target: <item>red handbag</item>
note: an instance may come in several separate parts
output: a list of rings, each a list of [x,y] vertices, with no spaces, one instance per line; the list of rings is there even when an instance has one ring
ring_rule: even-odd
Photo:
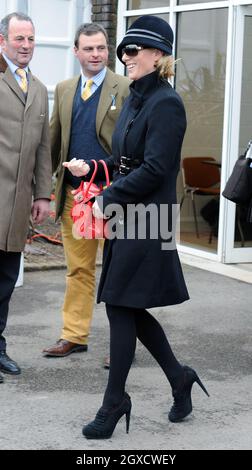
[[[73,191],[74,199],[74,205],[71,211],[71,216],[73,220],[72,234],[75,239],[79,239],[83,238],[88,239],[94,239],[107,238],[106,220],[102,219],[98,219],[93,216],[92,209],[93,203],[92,199],[100,194],[104,188],[102,185],[97,185],[93,182],[98,169],[98,165],[96,160],[91,160],[94,165],[94,170],[89,182],[82,181],[79,187]],[[106,186],[110,185],[109,175],[107,166],[104,160],[98,160],[103,164],[106,180]]]

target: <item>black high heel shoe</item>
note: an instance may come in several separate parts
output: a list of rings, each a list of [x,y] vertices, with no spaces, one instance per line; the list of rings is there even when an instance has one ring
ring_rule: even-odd
[[[131,400],[129,395],[125,392],[122,402],[117,406],[110,409],[105,409],[103,406],[99,409],[94,420],[87,425],[82,428],[82,434],[88,439],[107,439],[111,437],[116,426],[120,418],[124,415],[126,416],[126,431],[128,434],[129,430],[131,407]]]
[[[172,391],[173,399],[174,397],[174,402],[168,415],[169,420],[172,422],[179,422],[183,420],[187,416],[191,413],[192,409],[191,391],[193,385],[196,381],[207,396],[209,396],[208,392],[199,378],[196,372],[191,368],[187,366],[183,366],[184,374],[183,382],[178,389]]]

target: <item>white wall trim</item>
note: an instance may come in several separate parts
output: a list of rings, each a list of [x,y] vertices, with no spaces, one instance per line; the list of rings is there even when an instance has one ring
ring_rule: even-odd
[[[84,7],[83,22],[91,22],[91,10],[92,6],[91,4],[91,0],[84,0]]]

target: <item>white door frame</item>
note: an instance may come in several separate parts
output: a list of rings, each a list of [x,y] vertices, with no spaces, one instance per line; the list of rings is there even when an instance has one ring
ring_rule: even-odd
[[[232,36],[231,51],[231,57],[229,81],[229,98],[227,108],[227,113],[226,144],[223,145],[223,152],[226,152],[226,158],[221,159],[223,163],[222,172],[222,189],[224,189],[225,183],[230,174],[239,154],[239,140],[240,120],[242,81],[243,49],[245,16],[252,16],[251,8],[244,6],[237,6],[233,8],[231,30]],[[236,208],[235,204],[227,200],[222,197],[220,209],[220,244],[219,248],[220,260],[225,263],[231,263],[252,262],[252,247],[234,247],[234,240],[235,218]]]

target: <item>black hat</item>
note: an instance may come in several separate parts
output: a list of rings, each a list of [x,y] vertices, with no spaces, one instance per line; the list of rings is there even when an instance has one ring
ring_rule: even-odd
[[[127,31],[122,41],[117,48],[117,55],[120,61],[122,61],[122,48],[130,44],[134,44],[146,46],[155,48],[164,51],[168,55],[172,55],[173,32],[169,24],[164,20],[156,16],[150,15],[146,15],[139,17],[136,21],[135,20]]]

